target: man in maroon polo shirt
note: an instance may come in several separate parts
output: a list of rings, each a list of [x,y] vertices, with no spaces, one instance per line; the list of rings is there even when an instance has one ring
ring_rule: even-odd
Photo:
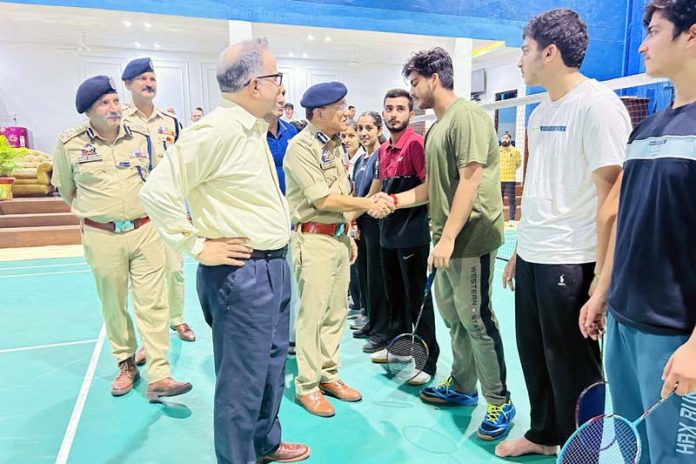
[[[427,271],[427,262],[430,246],[427,205],[412,208],[398,209],[380,221],[380,240],[385,289],[390,313],[389,332],[383,341],[384,349],[371,354],[372,362],[386,362],[386,346],[390,338],[402,333],[412,331],[422,304]],[[408,91],[401,89],[392,89],[385,95],[383,115],[391,137],[379,149],[379,178],[382,192],[392,195],[409,190],[424,182],[425,178],[424,138],[408,127],[413,115],[413,100]],[[439,350],[435,335],[435,323],[432,299],[429,295],[417,332],[424,339],[430,350],[430,357],[423,371],[408,382],[413,385],[421,385],[430,381],[435,373]]]

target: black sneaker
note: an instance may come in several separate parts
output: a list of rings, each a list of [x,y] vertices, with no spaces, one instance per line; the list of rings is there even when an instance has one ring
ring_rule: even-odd
[[[364,328],[363,329],[355,330],[353,333],[353,338],[360,339],[365,339],[369,338],[369,331]]]
[[[362,346],[362,351],[366,353],[374,353],[381,350],[386,348],[387,342],[380,340],[375,341],[371,340]]]

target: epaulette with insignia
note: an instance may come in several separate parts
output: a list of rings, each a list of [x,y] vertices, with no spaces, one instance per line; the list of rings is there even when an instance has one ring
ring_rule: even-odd
[[[82,124],[67,130],[63,132],[59,135],[59,141],[64,144],[76,137],[87,131],[89,127],[89,123],[84,123]]]

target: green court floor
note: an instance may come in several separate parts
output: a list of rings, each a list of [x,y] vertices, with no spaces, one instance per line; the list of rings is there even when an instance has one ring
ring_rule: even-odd
[[[175,377],[193,382],[194,390],[166,405],[150,405],[145,398],[146,384],[142,379],[135,390],[121,398],[112,398],[108,390],[116,369],[107,341],[103,340],[101,311],[91,275],[82,257],[0,263],[0,372],[4,373],[0,388],[0,464],[64,463],[87,464],[215,463],[212,441],[212,413],[214,380],[211,335],[202,318],[194,288],[196,263],[188,260],[185,265],[187,281],[186,318],[196,332],[199,340],[188,344],[172,336],[170,357]],[[418,388],[398,387],[386,378],[381,367],[370,363],[368,356],[359,351],[363,341],[353,339],[347,328],[342,345],[342,379],[363,392],[364,401],[352,404],[335,401],[337,416],[328,419],[311,416],[293,402],[296,364],[293,358],[288,358],[285,399],[280,411],[285,440],[306,442],[313,451],[308,462],[326,464],[426,463],[430,464],[526,462],[551,463],[554,459],[537,457],[506,461],[493,456],[494,443],[481,442],[475,434],[484,413],[484,404],[474,408],[437,408],[425,405],[417,397]],[[521,436],[529,425],[528,404],[514,340],[513,296],[499,285],[503,262],[499,261],[493,302],[503,331],[508,367],[508,381],[518,413],[511,437]],[[438,337],[443,352],[439,362],[438,379],[447,375],[451,357],[448,333],[440,320]]]

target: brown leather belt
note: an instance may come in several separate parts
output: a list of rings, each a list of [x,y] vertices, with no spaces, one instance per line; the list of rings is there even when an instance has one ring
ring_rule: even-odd
[[[325,224],[312,222],[295,224],[295,230],[304,233],[320,234],[334,236],[338,237],[346,235],[348,229],[347,224]]]
[[[84,218],[83,221],[85,225],[114,233],[121,233],[136,229],[145,225],[150,222],[150,217],[143,217],[130,221],[122,221],[103,223],[96,222],[88,218]]]

